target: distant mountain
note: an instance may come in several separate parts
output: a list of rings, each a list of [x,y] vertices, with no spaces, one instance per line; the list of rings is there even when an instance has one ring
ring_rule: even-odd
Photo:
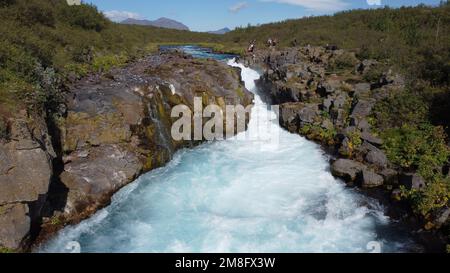
[[[164,28],[181,30],[185,30],[189,31],[190,29],[185,25],[177,21],[167,18],[162,17],[154,21],[146,20],[131,19],[131,18],[125,20],[121,22],[122,24],[139,25],[148,26],[152,26]]]
[[[221,29],[216,31],[211,31],[207,33],[214,34],[223,34],[227,33],[231,31],[230,29],[226,27],[226,28]]]

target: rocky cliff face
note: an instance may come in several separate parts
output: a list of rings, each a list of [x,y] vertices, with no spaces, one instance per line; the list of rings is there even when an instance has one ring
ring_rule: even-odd
[[[397,174],[381,149],[382,141],[371,128],[372,110],[376,102],[403,88],[404,83],[401,77],[388,70],[373,81],[369,81],[367,76],[377,65],[377,61],[367,60],[361,61],[356,58],[355,54],[340,50],[317,47],[305,47],[301,48],[292,48],[282,51],[272,50],[257,52],[255,56],[246,60],[248,64],[257,66],[265,72],[259,83],[268,100],[275,104],[280,104],[280,124],[290,132],[298,133],[323,144],[336,151],[338,159],[332,168],[334,174],[346,180],[349,184],[357,184],[367,188],[388,185],[393,181],[386,176]]]
[[[258,83],[267,101],[280,105],[280,125],[291,132],[297,133],[324,145],[335,159],[331,163],[331,170],[334,175],[341,178],[351,186],[357,186],[367,189],[378,189],[392,197],[384,199],[395,208],[402,207],[406,204],[399,203],[400,187],[419,190],[426,185],[424,180],[416,173],[406,173],[400,168],[389,161],[382,147],[383,141],[377,134],[372,125],[377,116],[373,109],[377,102],[403,89],[405,84],[401,76],[374,60],[360,60],[352,53],[330,47],[303,47],[297,48],[259,50],[251,56],[247,56],[243,61],[247,65],[255,67],[264,73]],[[449,218],[438,217],[433,220],[433,226],[441,227]],[[407,213],[403,213],[397,215],[406,217]]]
[[[27,117],[25,111],[22,116],[9,119],[9,137],[0,143],[0,156],[2,163],[0,167],[0,247],[15,250],[24,249],[40,232],[39,241],[68,223],[75,223],[91,215],[100,208],[109,203],[111,195],[133,180],[143,172],[162,166],[169,161],[176,150],[197,145],[202,141],[174,141],[171,136],[171,127],[174,120],[170,116],[173,105],[183,104],[193,109],[194,97],[201,97],[204,104],[215,104],[220,106],[241,104],[246,106],[252,103],[254,96],[244,88],[239,72],[225,64],[210,60],[196,60],[176,52],[150,56],[125,68],[117,69],[102,75],[93,75],[78,81],[70,88],[67,97],[67,112],[50,127],[38,118]]]
[[[52,161],[56,156],[51,143],[51,138],[46,127],[45,121],[40,117],[30,121],[25,112],[20,112],[15,115],[15,117],[8,122],[8,134],[7,139],[0,139],[0,247],[7,249],[17,249],[26,246],[29,241],[30,232],[39,218],[46,199],[48,195],[48,191],[53,173]]]

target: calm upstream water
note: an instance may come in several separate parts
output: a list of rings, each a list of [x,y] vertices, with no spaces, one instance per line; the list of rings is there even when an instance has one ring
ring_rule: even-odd
[[[227,140],[204,144],[194,149],[179,151],[167,166],[147,173],[115,195],[112,204],[78,225],[65,228],[52,240],[40,248],[40,252],[67,252],[74,244],[80,247],[81,252],[293,252],[369,252],[374,247],[384,252],[408,252],[417,249],[412,240],[402,234],[385,214],[383,208],[375,201],[348,188],[340,181],[333,178],[328,169],[328,159],[319,146],[297,135],[290,134],[279,127],[275,113],[256,96],[248,132]],[[260,77],[257,72],[236,63],[227,56],[214,54],[209,51],[195,47],[180,47],[196,57],[211,57],[222,60],[227,59],[230,65],[240,67],[247,88],[257,94],[254,81]]]

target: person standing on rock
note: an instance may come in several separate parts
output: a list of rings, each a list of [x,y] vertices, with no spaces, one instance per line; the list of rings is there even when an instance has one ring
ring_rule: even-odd
[[[255,46],[256,40],[253,40],[250,44],[247,50],[248,53],[253,53],[255,49]]]

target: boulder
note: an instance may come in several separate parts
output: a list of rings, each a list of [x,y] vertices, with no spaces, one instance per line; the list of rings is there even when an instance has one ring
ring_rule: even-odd
[[[378,151],[379,149],[373,145],[366,141],[363,141],[362,146],[361,144],[358,148],[358,151],[363,154],[366,154],[370,152],[371,151]]]
[[[366,169],[364,169],[359,175],[359,182],[363,188],[372,188],[382,186],[384,181],[382,176],[381,176],[370,170]]]
[[[347,111],[346,111],[343,109],[336,109],[333,108],[332,112],[331,110],[331,116],[333,120],[333,123],[338,127],[342,127],[346,124],[346,120],[348,116]]]
[[[392,169],[385,169],[381,171],[380,175],[384,177],[383,178],[385,182],[385,184],[392,185],[397,185],[399,182],[398,172]]]
[[[20,249],[29,235],[31,223],[29,215],[29,209],[27,205],[19,203],[16,204],[11,204],[0,206],[0,247],[4,247],[9,249],[16,250]]]
[[[281,69],[286,76],[285,75],[286,80],[294,79],[297,78],[305,80],[309,79],[311,77],[310,73],[307,69],[307,67],[303,64],[290,64],[288,65],[283,65]]]
[[[362,139],[372,144],[376,145],[381,146],[383,143],[382,139],[379,138],[375,136],[369,132],[365,131],[364,130],[361,134],[361,139]]]
[[[358,73],[364,74],[368,72],[371,68],[378,64],[378,62],[374,60],[370,60],[366,59],[367,60],[363,60],[361,63],[357,65],[356,69]]]
[[[285,128],[292,132],[297,131],[302,123],[308,123],[312,124],[319,120],[319,104],[291,103],[286,103],[281,105],[280,106],[280,124]]]
[[[331,79],[320,83],[319,84],[317,88],[317,93],[322,97],[326,97],[331,94],[335,93],[340,87],[341,86],[341,82],[339,80]]]
[[[357,118],[361,118],[366,117],[371,114],[374,104],[375,106],[375,101],[371,99],[369,100],[359,100],[355,106],[352,111],[351,116]]]
[[[384,152],[378,149],[375,149],[368,152],[365,158],[367,162],[372,164],[380,168],[386,168],[388,164],[388,160],[387,157]]]
[[[345,93],[339,93],[333,101],[333,109],[340,109],[344,107],[347,103],[349,99],[348,95]]]
[[[305,104],[305,106],[301,109],[299,113],[299,117],[301,122],[312,123],[314,123],[316,120],[319,114],[319,109],[318,104]]]
[[[425,187],[426,187],[426,183],[424,179],[418,175],[414,173],[407,173],[400,176],[400,184],[404,186],[409,190],[414,189],[419,190]]]
[[[0,175],[0,205],[9,203],[26,202],[32,202],[37,200],[39,196],[47,193],[52,175],[52,167],[50,158],[46,152],[39,148],[27,150],[17,150],[18,143],[13,142],[5,145],[0,145],[0,158],[6,158],[6,160],[2,161],[3,171]]]
[[[291,132],[297,132],[300,126],[300,123],[298,119],[298,114],[303,104],[299,103],[286,103],[280,105],[280,125]]]
[[[366,132],[370,132],[371,126],[367,120],[366,118],[362,117],[361,118],[357,117],[350,117],[350,121],[349,125],[357,128],[361,130],[359,131]]]
[[[354,182],[362,171],[367,169],[367,167],[363,164],[352,160],[344,159],[338,159],[332,164],[331,169],[333,175],[337,177],[342,178],[347,182]]]
[[[33,202],[38,200],[39,196],[47,194],[52,174],[52,161],[54,154],[46,128],[41,128],[45,124],[43,120],[36,119],[32,122],[28,122],[24,119],[20,118],[16,118],[12,123],[11,128],[11,141],[7,142],[0,142],[0,205],[11,203]]]
[[[329,112],[331,108],[331,107],[333,104],[333,99],[332,97],[328,97],[324,99],[322,104],[322,108],[320,108],[324,111]]]
[[[66,186],[69,191],[65,212],[71,215],[75,213],[81,213],[88,207],[105,205],[102,202],[112,194],[131,181],[141,172],[142,166],[136,154],[132,153],[117,145],[106,145],[100,147],[92,148],[89,152],[89,157],[80,157],[74,158],[71,162],[66,164],[64,171],[61,175],[61,181]]]

